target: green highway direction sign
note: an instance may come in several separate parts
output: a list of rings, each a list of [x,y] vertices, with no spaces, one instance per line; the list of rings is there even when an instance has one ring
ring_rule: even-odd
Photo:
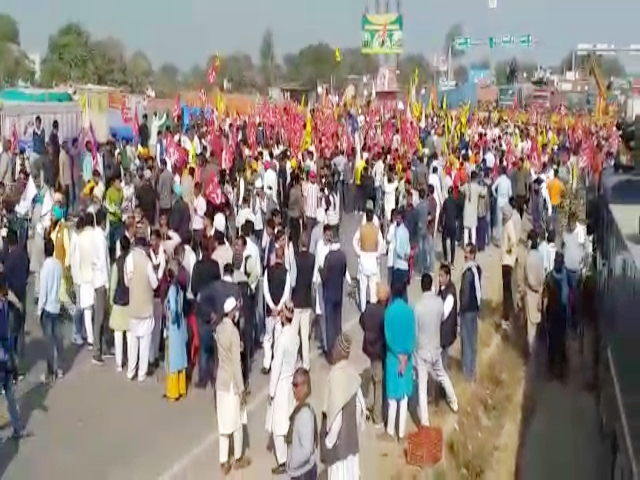
[[[513,46],[515,42],[514,36],[507,34],[504,35],[503,34],[500,40],[502,46]]]
[[[505,34],[499,38],[492,36],[488,38],[488,45],[490,49],[492,49],[501,46],[510,47],[516,45],[516,39],[513,35]],[[522,35],[517,38],[517,42],[519,46],[524,47],[531,47],[533,44],[533,39],[532,35],[528,34],[526,35]]]
[[[526,34],[528,35],[522,35],[518,38],[518,42],[521,47],[531,47],[533,44],[533,38],[531,34]]]
[[[456,50],[467,50],[470,48],[471,44],[471,38],[469,37],[457,37],[454,39],[454,43],[453,45]]]
[[[534,42],[533,36],[530,34],[522,35],[517,38],[509,34],[505,34],[500,37],[489,36],[488,41],[488,45],[490,49],[493,49],[500,46],[511,47],[517,44],[521,47],[532,47]],[[453,44],[453,48],[457,50],[466,51],[473,45],[481,44],[482,42],[473,43],[470,37],[455,37]]]

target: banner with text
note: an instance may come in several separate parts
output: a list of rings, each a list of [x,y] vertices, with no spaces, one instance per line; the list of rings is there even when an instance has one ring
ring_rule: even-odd
[[[403,18],[401,14],[390,13],[388,14],[366,14],[362,16],[361,27],[361,52],[364,54],[400,54],[403,50]]]

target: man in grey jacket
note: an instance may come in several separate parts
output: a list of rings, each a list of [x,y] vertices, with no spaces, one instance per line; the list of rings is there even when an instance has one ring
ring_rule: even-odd
[[[294,396],[297,403],[290,417],[290,424],[286,439],[288,455],[286,469],[288,477],[293,480],[316,480],[317,474],[316,452],[318,444],[318,433],[315,412],[307,401],[311,394],[310,376],[308,371],[300,366],[294,374],[292,383]]]
[[[422,295],[414,307],[416,323],[416,347],[414,353],[414,359],[418,375],[418,393],[421,425],[428,426],[429,422],[427,391],[428,378],[431,374],[444,388],[449,405],[454,413],[458,411],[458,402],[450,379],[443,366],[441,354],[441,345],[440,330],[444,317],[444,301],[433,291],[433,280],[430,274],[426,273],[422,275],[421,282]]]

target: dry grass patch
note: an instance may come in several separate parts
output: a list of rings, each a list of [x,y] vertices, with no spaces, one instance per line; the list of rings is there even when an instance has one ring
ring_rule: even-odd
[[[518,386],[522,384],[524,374],[523,363],[518,353],[507,343],[502,342],[494,354],[480,367],[477,384],[466,387],[467,392],[460,389],[461,407],[458,414],[456,427],[446,440],[446,464],[447,478],[476,479],[485,478],[498,446],[500,437],[513,403],[517,400]]]

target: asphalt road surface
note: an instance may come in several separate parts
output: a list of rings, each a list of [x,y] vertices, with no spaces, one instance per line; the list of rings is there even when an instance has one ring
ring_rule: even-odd
[[[162,398],[164,387],[162,371],[142,384],[126,380],[125,373],[117,374],[112,358],[102,366],[92,365],[90,352],[70,345],[70,325],[65,332],[64,379],[51,386],[41,384],[40,379],[45,367],[44,344],[38,321],[30,314],[27,325],[27,377],[19,384],[21,415],[31,436],[18,443],[7,439],[10,433],[4,415],[4,405],[0,402],[0,437],[0,478],[65,480],[71,478],[90,478],[94,480],[211,479],[221,478],[218,462],[218,441],[213,391],[190,390],[186,399],[171,404]],[[602,478],[594,437],[594,415],[591,400],[587,395],[542,382],[536,394],[539,407],[526,437],[523,462],[524,479],[555,478],[554,473],[569,479]],[[248,434],[245,438],[253,465],[243,472],[232,472],[229,478],[241,479],[270,478],[275,459],[267,449],[268,436],[264,428],[267,400],[268,377],[260,374],[261,354],[255,359],[252,377],[252,393],[248,401]],[[352,300],[344,299],[343,328],[351,333],[353,340],[351,359],[360,370],[369,364],[361,352],[362,333],[357,323],[358,314]],[[312,343],[311,373],[313,394],[311,400],[319,414],[323,403],[325,382],[329,368]],[[370,425],[361,436],[361,465],[363,478],[379,478],[374,429]],[[350,242],[361,219],[352,215],[345,218],[341,230],[341,241],[348,258],[350,272],[355,277],[357,261]],[[500,275],[496,250],[477,256],[485,275]],[[415,300],[419,294],[419,283],[414,278],[410,290],[410,300]],[[453,274],[457,280],[459,268]]]
[[[18,443],[6,439],[11,431],[6,425],[0,432],[0,478],[29,479],[56,479],[79,478],[107,479],[218,478],[218,443],[213,391],[190,390],[185,400],[170,404],[162,398],[164,385],[162,371],[142,384],[127,381],[125,374],[117,374],[112,358],[103,366],[92,365],[89,351],[70,345],[70,326],[65,330],[64,379],[51,386],[42,384],[40,380],[45,368],[44,342],[38,322],[31,313],[27,322],[27,377],[19,384],[21,415],[31,436]],[[268,472],[275,464],[273,457],[266,449],[267,435],[264,429],[268,382],[268,377],[260,374],[261,354],[255,360],[252,376],[252,393],[248,401],[248,444],[253,466],[243,472],[243,478],[255,478]],[[357,325],[358,313],[352,301],[344,299],[343,327],[354,332],[354,361],[364,368],[367,362],[360,353],[361,333]],[[317,407],[321,407],[323,385],[328,369],[326,361],[319,357],[312,342],[312,361],[313,397]],[[359,219],[349,215],[343,222],[340,239],[348,257],[350,271],[355,277],[356,259],[350,244]],[[0,415],[4,414],[4,405],[0,404]],[[6,423],[6,418],[0,418],[0,424]]]

